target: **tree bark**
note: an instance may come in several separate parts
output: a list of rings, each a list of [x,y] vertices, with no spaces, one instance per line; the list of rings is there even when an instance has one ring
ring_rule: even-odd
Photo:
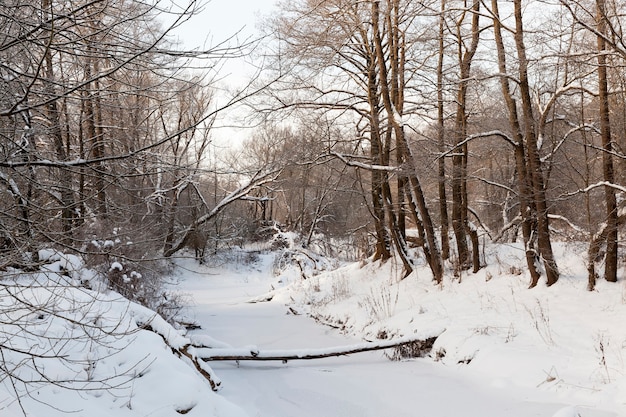
[[[590,291],[594,290],[598,276],[594,265],[603,257],[600,256],[602,247],[607,243],[607,239],[609,228],[606,222],[597,233],[592,237],[587,254],[588,287],[586,288]],[[616,223],[618,227],[626,223],[626,213],[617,216]]]
[[[371,190],[374,220],[374,224],[376,233],[376,248],[374,256],[374,260],[387,261],[391,256],[391,248],[390,239],[385,224],[385,216],[383,192],[383,186],[386,176],[383,172],[374,169],[371,173]],[[368,79],[369,125],[370,123],[370,156],[374,164],[383,165],[383,159],[382,155],[383,149],[382,141],[380,135],[380,109],[376,71],[376,60],[375,56],[370,56],[367,63]]]
[[[52,139],[57,157],[60,161],[67,161],[68,157],[64,143],[60,112],[58,102],[58,96],[55,91],[55,80],[54,65],[52,59],[52,53],[48,45],[46,48],[44,57],[45,61],[45,91],[49,98],[49,102],[46,106],[47,116],[49,123],[49,133]],[[75,215],[74,210],[75,205],[72,187],[72,179],[70,171],[59,167],[60,172],[58,189],[60,194],[62,227],[63,235],[62,240],[71,241]],[[42,0],[42,7],[43,17],[47,20],[51,5],[50,0]],[[54,32],[49,34],[51,40],[54,36]]]
[[[602,145],[603,150],[602,155],[603,176],[605,182],[613,184],[615,179],[612,152],[612,139],[610,121],[609,95],[608,90],[606,48],[604,36],[606,35],[606,9],[604,0],[596,0],[597,16],[597,26],[599,34],[597,38],[598,60],[598,92],[600,119],[600,126]],[[604,278],[610,282],[617,282],[618,254],[617,202],[615,188],[605,185],[606,231],[606,249]]]
[[[445,131],[443,85],[444,85],[443,70],[444,54],[445,50],[444,41],[444,15],[446,0],[441,0],[441,6],[439,24],[439,42],[437,70],[437,135],[438,149],[440,156],[438,159],[438,187],[441,243],[441,251],[442,259],[447,260],[449,257],[450,244],[449,246],[449,222],[447,198],[446,187],[446,176],[445,159],[443,155],[445,151]]]
[[[524,123],[524,134],[526,141],[527,160],[532,188],[533,200],[536,208],[537,222],[537,237],[539,253],[542,259],[546,273],[547,285],[550,286],[557,282],[559,275],[558,267],[553,254],[549,229],[548,210],[541,161],[539,156],[537,135],[535,128],[535,121],[533,112],[528,74],[528,62],[525,50],[521,0],[514,0],[515,32],[514,38],[518,56],[519,66],[518,75]]]
[[[380,93],[390,126],[393,130],[397,145],[403,150],[408,174],[407,174],[415,207],[419,209],[419,216],[423,223],[426,237],[427,251],[425,251],[430,257],[429,262],[433,275],[433,279],[439,283],[443,278],[443,266],[432,219],[429,212],[421,185],[417,177],[415,161],[407,142],[402,123],[402,115],[392,101],[389,76],[379,24],[380,7],[378,1],[373,1],[371,5],[372,9],[372,20],[373,34],[380,84]],[[389,28],[393,30],[398,28]]]
[[[520,213],[522,221],[522,233],[524,244],[526,261],[531,277],[530,287],[536,286],[540,278],[540,274],[537,268],[538,257],[534,245],[536,225],[534,206],[532,202],[531,187],[527,171],[526,155],[523,136],[519,120],[516,101],[512,95],[507,74],[506,56],[505,52],[497,0],[492,0],[492,12],[494,16],[494,31],[498,60],[499,70],[501,74],[500,81],[502,93],[507,107],[509,123],[516,142],[514,146],[514,152],[516,164],[519,200],[520,204]]]
[[[467,102],[467,93],[472,61],[478,46],[480,37],[479,22],[480,0],[473,0],[471,11],[472,15],[472,22],[471,27],[472,33],[470,45],[464,53],[459,49],[459,82],[457,92],[457,105],[455,121],[455,151],[452,158],[452,227],[456,238],[458,261],[458,265],[461,270],[469,269],[471,263],[469,259],[469,251],[467,243],[468,219],[467,174],[467,145],[465,141],[467,134],[467,122],[468,116],[466,108]],[[461,45],[463,41],[459,30],[457,42]],[[478,253],[478,248],[474,247],[474,252]],[[475,271],[478,266],[474,265]]]

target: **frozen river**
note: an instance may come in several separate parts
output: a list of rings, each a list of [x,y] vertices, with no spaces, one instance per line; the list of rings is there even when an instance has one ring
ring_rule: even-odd
[[[490,386],[482,381],[479,376],[468,375],[459,368],[450,369],[426,359],[395,362],[388,360],[381,351],[318,360],[282,362],[212,362],[211,366],[222,381],[221,395],[241,407],[252,417],[466,417],[525,417],[540,416],[576,417],[574,413],[548,393]],[[306,316],[289,314],[286,306],[275,302],[249,303],[250,299],[267,291],[269,287],[268,281],[255,276],[223,274],[198,274],[190,271],[184,277],[180,286],[181,291],[190,295],[191,314],[202,327],[197,333],[205,334],[236,347],[255,345],[261,349],[283,349],[324,348],[362,342],[347,338],[336,330],[321,325]],[[613,414],[581,408],[581,417],[607,417]]]

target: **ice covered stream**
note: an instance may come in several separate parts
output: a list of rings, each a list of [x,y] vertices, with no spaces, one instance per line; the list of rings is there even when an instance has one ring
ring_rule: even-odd
[[[392,362],[381,352],[369,352],[347,356],[305,361],[277,362],[211,362],[212,367],[223,383],[220,395],[240,406],[252,417],[455,417],[459,416],[484,417],[521,417],[565,415],[569,417],[607,417],[615,414],[589,409],[583,404],[562,404],[556,395],[532,390],[514,389],[510,386],[494,386],[484,382],[479,376],[469,375],[458,368],[452,369],[425,359]],[[288,349],[321,348],[362,342],[345,336],[334,329],[323,326],[306,316],[289,314],[288,306],[275,302],[249,303],[250,299],[268,291],[270,279],[261,270],[233,272],[226,269],[206,269],[186,263],[187,271],[181,276],[180,291],[188,295],[191,315],[202,328],[193,332],[207,335],[236,347],[254,345],[261,349]]]

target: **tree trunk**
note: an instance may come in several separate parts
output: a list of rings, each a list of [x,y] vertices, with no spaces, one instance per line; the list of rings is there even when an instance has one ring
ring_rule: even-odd
[[[601,260],[600,252],[603,246],[607,241],[608,232],[609,228],[607,224],[604,224],[598,232],[592,237],[587,254],[588,287],[586,288],[590,291],[594,290],[597,278],[597,274],[595,268],[595,263]],[[623,225],[626,221],[626,214],[617,215],[616,224],[618,227]]]
[[[385,215],[383,191],[383,183],[386,176],[382,171],[373,170],[371,173],[372,202],[373,208],[374,222],[377,242],[374,256],[374,260],[387,261],[391,256],[391,246],[389,236],[386,229],[385,222]],[[376,73],[376,64],[375,57],[370,57],[368,64],[368,97],[370,113],[369,112],[370,134],[370,156],[373,163],[383,165],[383,160],[382,156],[383,148],[380,133],[380,114],[378,88]]]
[[[598,59],[598,91],[600,119],[600,128],[603,148],[602,161],[604,181],[610,184],[614,184],[614,172],[612,152],[612,140],[610,124],[610,115],[607,72],[606,47],[604,37],[606,31],[605,0],[596,0],[597,14],[597,25],[599,34],[597,38]],[[606,227],[605,279],[610,282],[617,282],[618,254],[617,202],[615,188],[605,185]]]
[[[444,15],[446,0],[441,0],[441,4],[439,24],[439,42],[437,72],[437,133],[438,149],[440,156],[438,159],[438,185],[441,245],[442,259],[447,260],[449,257],[449,223],[447,199],[446,186],[446,178],[445,159],[443,155],[445,151],[445,131],[443,87],[444,83],[443,73],[444,51],[445,53],[444,38]]]
[[[497,0],[492,0],[492,12],[494,16],[494,33],[498,58],[499,70],[501,74],[500,82],[503,95],[508,111],[509,124],[515,139],[514,152],[516,164],[520,210],[522,221],[522,233],[524,244],[526,261],[531,277],[530,287],[537,286],[540,276],[537,266],[538,257],[534,246],[536,225],[530,185],[527,170],[525,147],[517,110],[517,104],[511,92],[508,78],[506,77],[507,71],[506,58],[499,17],[498,5]]]
[[[90,95],[93,95],[94,120],[95,136],[93,136],[93,158],[98,159],[105,157],[104,134],[102,123],[102,112],[100,96],[100,81],[97,79],[92,83],[93,89]],[[105,168],[104,163],[100,162],[96,164],[95,172],[96,176],[97,205],[99,214],[106,217],[107,213],[107,209],[105,185]],[[99,65],[97,59],[93,61],[94,74],[99,72]]]
[[[408,251],[408,246],[404,235],[398,224],[396,214],[393,209],[391,190],[389,183],[383,183],[383,195],[385,206],[387,219],[388,219],[391,236],[398,255],[402,261],[404,269],[403,278],[411,274],[414,270],[414,266]]]
[[[422,188],[416,175],[416,165],[405,136],[401,119],[402,115],[392,101],[390,89],[390,83],[379,25],[379,2],[372,1],[372,19],[373,33],[380,84],[380,93],[390,126],[393,130],[397,145],[404,150],[408,174],[408,179],[411,189],[415,207],[417,207],[425,229],[427,247],[430,258],[429,262],[433,275],[433,279],[437,282],[441,282],[443,275],[443,266],[431,216],[428,210]]]
[[[468,116],[466,108],[467,102],[467,92],[471,70],[471,64],[479,43],[479,22],[480,0],[473,0],[472,7],[472,23],[471,27],[472,33],[471,42],[464,54],[459,47],[459,83],[457,93],[457,105],[455,121],[455,149],[452,159],[452,226],[456,239],[459,269],[464,270],[470,268],[469,252],[467,241],[468,222],[467,181],[467,146],[464,142],[467,135],[467,122]],[[463,40],[459,31],[457,41],[462,44]],[[478,248],[474,247],[474,252],[478,254]],[[474,265],[475,271],[480,265]]]
[[[66,161],[68,157],[64,144],[60,113],[57,96],[54,86],[56,81],[55,76],[51,50],[48,48],[45,52],[45,73],[46,83],[45,90],[49,98],[49,101],[46,107],[49,124],[49,133],[52,139],[57,157],[60,161]],[[71,171],[59,168],[60,173],[59,178],[59,191],[61,206],[61,219],[63,235],[63,240],[67,241],[71,240],[74,220],[74,198],[72,188],[72,182]],[[48,20],[48,12],[51,6],[50,0],[42,0],[42,10],[44,14],[44,20]],[[53,32],[48,36],[53,37]]]
[[[528,76],[528,63],[525,50],[521,0],[514,0],[514,10],[516,29],[514,37],[518,56],[519,66],[518,75],[524,121],[528,169],[532,187],[533,200],[536,208],[537,220],[537,236],[539,253],[543,261],[547,280],[547,285],[550,286],[557,282],[560,274],[553,254],[549,229],[548,210],[541,162],[538,150],[538,142],[535,127]]]
[[[386,24],[389,29],[389,40],[390,46],[389,50],[390,82],[390,91],[391,99],[398,113],[403,115],[404,103],[404,74],[405,46],[402,34],[399,29],[400,21],[399,0],[392,0],[390,9],[386,16]],[[406,174],[401,170],[397,175],[397,221],[398,229],[403,239],[406,239],[405,186],[407,179]],[[400,146],[396,146],[396,152],[397,166],[403,167],[405,160],[405,152]]]

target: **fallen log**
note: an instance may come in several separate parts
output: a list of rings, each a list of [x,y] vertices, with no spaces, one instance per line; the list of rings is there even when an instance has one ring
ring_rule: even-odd
[[[185,344],[173,343],[167,333],[163,331],[163,327],[168,330],[167,326],[163,326],[164,320],[159,316],[155,315],[151,319],[155,321],[158,325],[154,326],[151,324],[138,322],[137,325],[141,329],[153,332],[160,336],[166,345],[170,348],[172,352],[180,358],[185,358],[190,361],[190,362],[199,373],[203,377],[207,380],[213,391],[218,392],[221,386],[221,381],[215,374],[208,364],[200,361],[195,351],[195,347],[190,344]],[[176,340],[175,342],[180,342],[180,340]]]
[[[193,365],[198,372],[207,380],[213,391],[217,392],[221,387],[221,381],[215,374],[211,368],[206,364],[204,364],[198,360],[199,358],[195,354],[194,349],[191,345],[186,345],[179,349],[174,351],[177,355],[186,357]]]
[[[412,336],[391,340],[385,340],[374,342],[368,342],[345,346],[317,349],[279,350],[259,350],[256,346],[252,346],[238,349],[218,349],[197,347],[195,353],[197,358],[207,362],[212,361],[281,361],[285,363],[291,360],[307,360],[350,355],[351,354],[392,348],[396,348],[408,345],[413,345],[414,351],[429,352],[437,338],[444,331],[442,331],[433,336],[421,337]]]

